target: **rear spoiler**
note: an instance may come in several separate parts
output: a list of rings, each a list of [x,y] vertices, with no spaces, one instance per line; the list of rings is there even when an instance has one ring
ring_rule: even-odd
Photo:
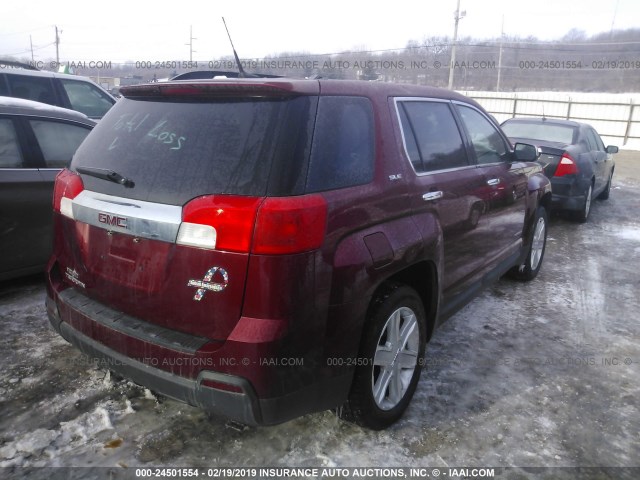
[[[220,79],[205,81],[187,81],[169,82],[160,84],[156,83],[123,87],[120,90],[121,95],[127,98],[189,97],[204,98],[229,97],[239,96],[248,97],[276,97],[306,95],[317,95],[319,91],[318,81],[301,80],[297,81],[267,81],[255,79]]]
[[[176,80],[192,80],[213,79],[217,77],[228,78],[242,78],[239,72],[232,71],[210,70],[204,70],[200,71],[192,71],[179,74],[170,79],[173,81]],[[250,78],[282,78],[282,75],[277,75],[256,73],[252,73]]]

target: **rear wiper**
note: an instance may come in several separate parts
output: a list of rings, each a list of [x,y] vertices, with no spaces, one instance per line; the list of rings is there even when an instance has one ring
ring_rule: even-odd
[[[90,167],[81,167],[83,166],[75,168],[78,172],[116,183],[120,184],[127,188],[132,188],[136,185],[132,180],[112,170]]]

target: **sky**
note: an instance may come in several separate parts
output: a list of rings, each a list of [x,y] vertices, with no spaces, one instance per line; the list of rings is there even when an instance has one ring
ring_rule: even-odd
[[[432,36],[453,36],[456,0],[396,0],[382,3],[340,0],[263,1],[246,0],[222,7],[213,1],[181,2],[141,2],[114,0],[109,2],[24,0],[11,2],[4,0],[0,10],[0,57],[31,58],[30,40],[34,47],[34,61],[55,59],[55,25],[60,29],[60,61],[139,61],[190,60],[190,27],[194,38],[192,58],[203,62],[232,54],[221,17],[225,18],[239,56],[244,59],[259,58],[284,52],[335,53],[351,50],[385,50],[405,47],[409,40],[419,41]],[[555,0],[551,2],[536,0],[460,0],[460,10],[466,12],[459,24],[459,37],[499,38],[504,20],[504,35],[526,37],[532,35],[541,40],[559,39],[572,29],[582,30],[588,35],[617,29],[640,28],[640,0]]]

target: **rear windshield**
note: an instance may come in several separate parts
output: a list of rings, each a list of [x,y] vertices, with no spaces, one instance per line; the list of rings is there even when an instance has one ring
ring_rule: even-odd
[[[502,125],[503,130],[509,138],[535,139],[544,141],[561,143],[567,145],[573,143],[574,134],[576,129],[570,126],[544,123],[524,122],[507,122]]]
[[[228,194],[261,196],[269,194],[282,195],[298,193],[303,190],[310,145],[317,98],[303,96],[272,99],[241,98],[194,102],[171,100],[144,100],[122,99],[108,112],[76,152],[71,167],[91,167],[111,170],[133,181],[135,185],[132,189],[84,174],[83,181],[88,190],[140,200],[177,205],[182,205],[194,197],[206,194]],[[278,180],[269,184],[272,176]]]

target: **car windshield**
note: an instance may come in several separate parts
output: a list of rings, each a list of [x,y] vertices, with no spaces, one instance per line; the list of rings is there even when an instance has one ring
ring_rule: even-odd
[[[503,131],[511,138],[535,139],[550,142],[555,142],[565,144],[572,144],[576,127],[562,125],[538,122],[505,122],[502,127]]]

